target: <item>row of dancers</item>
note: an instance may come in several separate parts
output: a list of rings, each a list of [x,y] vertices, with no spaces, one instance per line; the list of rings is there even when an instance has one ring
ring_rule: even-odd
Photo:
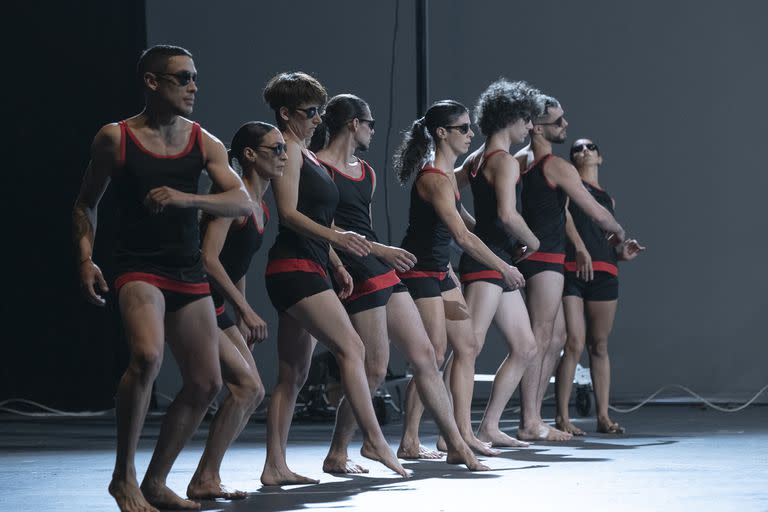
[[[565,142],[567,124],[561,104],[527,83],[498,79],[481,94],[474,115],[485,142],[461,162],[475,135],[468,108],[454,100],[438,101],[412,124],[395,156],[395,170],[402,185],[411,184],[409,222],[401,247],[380,243],[372,227],[371,205],[377,182],[373,167],[359,156],[371,143],[376,123],[368,103],[351,93],[329,97],[320,81],[304,72],[279,73],[266,84],[263,97],[275,114],[275,123],[247,122],[233,135],[229,153],[220,141],[190,119],[197,90],[197,72],[190,52],[177,46],[159,45],[144,51],[136,69],[147,101],[141,114],[99,129],[72,218],[83,292],[93,304],[104,305],[107,291],[114,289],[132,356],[116,393],[117,443],[115,467],[109,489],[121,511],[153,511],[159,508],[198,509],[200,499],[243,499],[247,493],[223,486],[219,472],[224,455],[266,393],[251,348],[268,337],[268,326],[245,299],[246,273],[271,217],[263,198],[271,184],[279,222],[265,272],[266,290],[279,315],[277,330],[278,378],[268,405],[266,458],[261,478],[263,485],[309,484],[318,481],[292,472],[286,460],[288,434],[298,393],[306,380],[314,347],[319,340],[338,361],[344,395],[339,405],[331,445],[322,467],[328,473],[364,473],[369,470],[350,459],[348,448],[358,427],[363,437],[361,454],[407,477],[398,459],[442,458],[476,472],[489,469],[476,456],[495,456],[501,447],[522,447],[539,440],[558,441],[585,434],[568,419],[568,405],[574,369],[585,343],[589,340],[600,432],[623,431],[608,415],[609,365],[606,348],[618,296],[617,261],[633,259],[644,249],[614,219],[612,198],[599,186],[600,149],[589,139],[578,139],[570,149],[571,163],[552,154],[552,145]],[[150,463],[140,486],[133,461],[166,340],[178,364],[184,385],[167,410]],[[395,455],[379,428],[371,398],[386,376],[390,340],[406,358],[414,375],[407,388],[403,436]],[[487,408],[476,433],[470,419],[476,360],[492,322],[500,329],[509,349],[496,374]],[[211,423],[205,449],[183,499],[165,484],[172,465],[223,384],[230,390]],[[115,188],[119,218],[112,287],[92,258],[98,203],[110,183]],[[522,408],[515,438],[500,430],[501,413],[519,385]],[[557,429],[540,417],[544,392],[557,363]],[[422,446],[418,426],[426,408],[441,431],[436,451]],[[464,250],[457,273],[450,267],[449,247],[452,239]],[[469,188],[474,199],[474,217],[461,204],[461,189]],[[204,169],[212,181],[210,193],[198,194],[198,180]],[[531,141],[514,155],[509,148]]]

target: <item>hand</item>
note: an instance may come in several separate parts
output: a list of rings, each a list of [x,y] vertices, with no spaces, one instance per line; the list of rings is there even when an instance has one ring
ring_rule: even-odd
[[[517,289],[521,288],[525,286],[525,280],[523,276],[515,266],[508,265],[502,272],[502,277],[507,284],[513,289]]]
[[[417,258],[412,253],[400,248],[389,246],[385,246],[381,251],[380,255],[387,263],[390,266],[396,270],[401,272],[405,272],[411,269],[417,263]]]
[[[81,287],[86,298],[91,303],[98,306],[104,306],[106,301],[97,291],[96,288],[102,293],[107,293],[109,289],[107,284],[99,267],[89,258],[80,263],[80,275]]]
[[[615,246],[620,244],[624,242],[625,238],[625,232],[623,228],[619,225],[619,230],[615,232],[608,234],[607,239],[611,245]]]
[[[528,245],[523,245],[517,244],[513,251],[513,259],[514,263],[518,263],[528,258],[535,251],[529,251]]]
[[[334,241],[331,242],[334,247],[355,255],[360,257],[368,255],[371,251],[372,245],[364,236],[352,231],[335,231]]]
[[[636,239],[629,239],[624,241],[621,245],[617,247],[617,251],[619,256],[622,260],[631,260],[637,257],[640,252],[644,251],[647,247],[642,246],[638,243]]]
[[[588,282],[594,280],[594,274],[591,256],[586,249],[576,249],[576,277]]]
[[[354,282],[351,276],[342,264],[337,264],[334,268],[334,279],[340,288],[337,294],[341,300],[345,299],[352,294],[354,287]]]
[[[268,327],[266,322],[249,307],[239,312],[239,318],[237,326],[246,342],[250,346],[255,343],[260,343],[268,337]]]
[[[184,193],[172,188],[164,186],[150,190],[144,200],[144,204],[147,209],[156,214],[162,212],[167,206],[186,207],[189,205],[189,194]]]

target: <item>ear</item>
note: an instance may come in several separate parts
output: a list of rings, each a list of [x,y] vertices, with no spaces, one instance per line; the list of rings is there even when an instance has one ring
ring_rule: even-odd
[[[280,118],[286,121],[290,118],[289,117],[290,112],[288,108],[284,106],[279,108],[279,112]]]
[[[598,165],[602,165],[603,163],[603,158],[601,154],[598,154]]]
[[[145,72],[143,76],[143,81],[146,87],[152,91],[156,91],[159,85],[157,78],[154,73],[149,72]]]
[[[255,160],[257,156],[256,152],[253,148],[249,147],[245,147],[243,153],[244,155],[247,160],[251,161],[255,161]]]
[[[439,139],[445,139],[447,136],[447,130],[443,127],[438,127],[435,131],[435,132]]]
[[[543,133],[543,127],[540,125],[534,124],[531,130],[532,135],[533,134],[540,135]]]
[[[360,125],[360,122],[358,118],[353,118],[350,123],[351,127],[351,131],[356,132]]]

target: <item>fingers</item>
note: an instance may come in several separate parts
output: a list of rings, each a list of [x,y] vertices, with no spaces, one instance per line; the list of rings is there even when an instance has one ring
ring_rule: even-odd
[[[588,262],[585,274],[585,280],[588,281],[592,281],[594,278],[594,272],[591,260],[590,262]]]
[[[94,287],[95,283],[91,280],[83,283],[83,287],[86,298],[90,303],[99,306],[104,306],[106,301],[96,292]]]
[[[362,236],[353,232],[345,232],[341,234],[342,236],[342,241],[341,246],[346,251],[361,257],[369,254],[373,245]]]
[[[98,283],[101,292],[105,293],[109,291],[108,285],[101,272],[100,272],[96,275]]]

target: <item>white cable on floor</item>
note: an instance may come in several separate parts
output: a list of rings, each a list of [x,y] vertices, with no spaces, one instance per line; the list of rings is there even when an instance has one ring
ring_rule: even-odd
[[[114,411],[114,408],[100,411],[94,411],[72,412],[55,409],[33,401],[25,399],[13,398],[0,402],[0,411],[4,412],[8,412],[22,416],[37,417],[64,416],[83,417],[92,417],[103,416]],[[41,409],[46,412],[32,412],[22,411],[5,406],[13,403],[20,403],[32,406]]]
[[[762,394],[768,389],[768,385],[765,386],[760,390],[747,402],[739,406],[731,408],[721,407],[706,399],[689,388],[680,384],[673,384],[662,387],[640,403],[633,407],[624,409],[609,405],[610,410],[620,413],[628,413],[633,412],[646,404],[665,389],[674,388],[681,389],[697,399],[701,402],[714,409],[723,412],[736,412],[742,410],[750,405]]]

